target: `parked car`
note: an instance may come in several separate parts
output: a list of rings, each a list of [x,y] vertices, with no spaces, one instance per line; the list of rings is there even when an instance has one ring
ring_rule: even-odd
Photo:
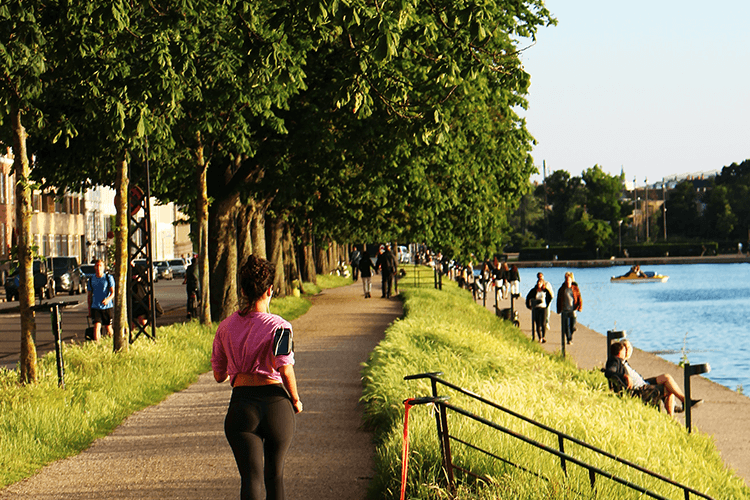
[[[77,257],[53,257],[49,259],[50,265],[54,279],[56,292],[66,291],[71,295],[76,294],[80,294],[86,291],[87,284],[85,278],[79,273],[79,265]]]
[[[185,276],[187,267],[185,263],[182,259],[170,259],[168,262],[172,269],[174,277],[179,278],[184,278]]]
[[[88,285],[88,283],[91,277],[95,276],[96,272],[96,266],[93,264],[82,264],[79,268],[79,273]]]
[[[35,293],[37,298],[45,297],[49,299],[55,297],[55,281],[48,265],[47,259],[35,259],[33,262],[33,273]],[[19,299],[19,293],[18,289],[20,285],[19,280],[18,262],[11,263],[12,272],[6,279],[4,284],[6,295],[6,300],[10,301]]]
[[[158,272],[155,263],[152,267],[152,273],[153,281],[154,283],[158,282],[159,277],[159,273]],[[141,266],[145,269],[149,268],[148,267],[147,261],[144,259],[139,259],[134,261],[133,261],[136,265]]]
[[[159,279],[164,279],[171,280],[174,278],[173,269],[170,265],[170,261],[158,261],[154,263]]]

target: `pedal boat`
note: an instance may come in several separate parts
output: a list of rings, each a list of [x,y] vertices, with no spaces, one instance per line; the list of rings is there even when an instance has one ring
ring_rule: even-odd
[[[613,283],[638,283],[661,282],[666,282],[669,278],[669,276],[657,274],[651,271],[641,272],[641,276],[633,272],[629,272],[624,275],[616,277],[614,276],[609,280]]]

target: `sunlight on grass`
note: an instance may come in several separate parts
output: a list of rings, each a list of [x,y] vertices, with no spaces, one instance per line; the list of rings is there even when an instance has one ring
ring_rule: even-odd
[[[89,446],[94,440],[109,433],[130,414],[159,402],[172,393],[183,389],[196,380],[198,375],[210,369],[209,359],[214,329],[193,322],[158,328],[157,342],[139,341],[131,345],[127,353],[113,353],[111,345],[105,342],[67,345],[64,352],[66,389],[57,387],[56,359],[53,352],[38,360],[39,383],[23,387],[17,383],[17,372],[0,369],[0,486],[5,486],[29,476],[49,462],[78,453]]]
[[[611,394],[600,371],[580,371],[567,360],[548,355],[516,329],[472,301],[469,294],[450,283],[441,291],[426,289],[404,290],[406,317],[392,325],[363,368],[366,424],[376,431],[377,452],[373,496],[380,498],[396,498],[400,487],[400,458],[403,428],[403,399],[432,394],[429,380],[403,381],[405,375],[439,371],[448,381],[563,432],[646,467],[716,498],[750,498],[750,492],[732,472],[726,469],[710,437],[696,432],[690,436],[677,421],[632,399],[624,399]],[[452,413],[449,418],[450,433],[485,448],[544,477],[540,479],[456,443],[452,447],[454,462],[472,471],[493,478],[494,484],[478,486],[470,479],[460,482],[460,498],[495,499],[538,498],[563,499],[590,495],[588,472],[570,464],[567,478],[561,470],[559,459],[503,434]],[[411,498],[448,498],[444,483],[434,413],[424,405],[410,412],[411,454],[407,489]],[[440,393],[450,395],[451,403],[557,449],[557,437],[441,386]],[[568,442],[565,452],[671,498],[678,492]],[[641,498],[628,490],[600,478],[596,488],[600,499]]]
[[[197,379],[198,375],[210,371],[210,353],[216,326],[204,327],[195,321],[158,328],[156,342],[136,341],[126,353],[113,354],[111,342],[76,344],[66,344],[64,352],[66,389],[57,387],[56,359],[53,352],[38,360],[38,384],[24,386],[18,385],[18,372],[0,368],[0,488],[26,478],[53,461],[76,454],[85,449],[97,438],[107,435],[132,413],[162,401],[170,394],[185,388]],[[318,276],[319,287],[304,285],[306,294],[300,297],[273,298],[270,310],[291,321],[303,315],[310,307],[309,292],[350,284],[352,279],[335,276]]]

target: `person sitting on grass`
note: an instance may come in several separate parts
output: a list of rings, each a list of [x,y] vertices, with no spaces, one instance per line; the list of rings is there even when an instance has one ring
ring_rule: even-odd
[[[645,379],[629,365],[628,360],[633,352],[633,345],[627,340],[611,344],[610,356],[606,364],[605,372],[613,373],[625,381],[629,390],[635,395],[642,398],[655,388],[659,391],[667,412],[671,417],[676,412],[683,412],[685,407],[685,396],[672,376],[668,374],[663,374]],[[702,403],[703,399],[691,400],[691,406],[695,407]],[[681,407],[675,409],[675,398],[682,402]]]

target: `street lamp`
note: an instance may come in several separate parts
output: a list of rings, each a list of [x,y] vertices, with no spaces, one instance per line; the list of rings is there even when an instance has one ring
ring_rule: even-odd
[[[662,183],[663,205],[662,203],[663,211],[663,227],[664,237],[665,243],[667,240],[667,218],[666,195],[666,184],[663,179]]]
[[[646,235],[646,242],[650,241],[649,240],[649,201],[648,184],[648,180],[646,177],[644,181],[645,185],[645,200],[644,207],[645,211]]]
[[[622,256],[622,233],[621,228],[623,220],[618,220],[618,241],[619,251],[618,256]]]
[[[638,243],[638,202],[640,201],[638,198],[638,186],[637,182],[633,176],[633,223],[635,226],[635,242]]]

